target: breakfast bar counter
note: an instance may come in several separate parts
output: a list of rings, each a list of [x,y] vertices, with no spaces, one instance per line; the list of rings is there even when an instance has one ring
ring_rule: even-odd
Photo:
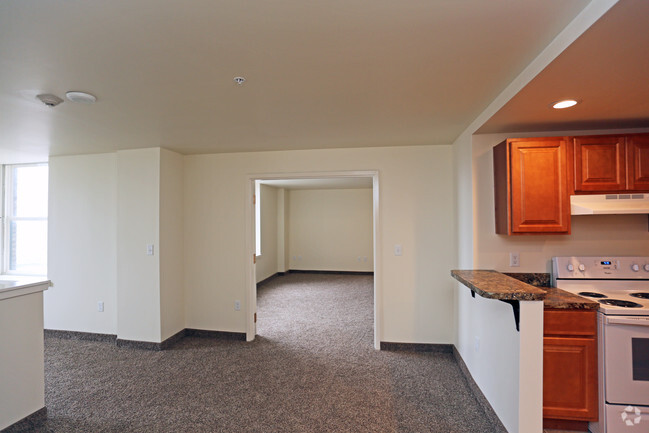
[[[457,280],[466,286],[473,292],[485,298],[506,301],[523,300],[527,301],[542,300],[545,309],[565,309],[596,310],[599,304],[594,301],[554,287],[532,285],[522,281],[514,274],[507,275],[494,270],[452,270],[451,275]],[[519,274],[523,276],[527,274]]]
[[[506,301],[509,300],[518,300],[533,301],[544,300],[546,296],[546,291],[494,270],[452,270],[451,275],[457,280],[482,297],[486,298]]]

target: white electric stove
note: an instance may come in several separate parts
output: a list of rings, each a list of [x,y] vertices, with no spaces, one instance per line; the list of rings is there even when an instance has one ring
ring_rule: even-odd
[[[598,353],[599,421],[588,424],[591,433],[649,433],[649,257],[556,257],[551,260],[553,264],[552,281],[554,286],[598,302]]]

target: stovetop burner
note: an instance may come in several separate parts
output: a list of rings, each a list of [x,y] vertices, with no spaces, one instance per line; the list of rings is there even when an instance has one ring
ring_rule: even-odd
[[[630,296],[638,298],[647,299],[649,299],[649,293],[647,292],[638,292],[634,293],[631,293]]]
[[[595,298],[606,298],[609,297],[605,295],[600,293],[592,292],[579,292],[578,295]]]
[[[627,301],[615,299],[605,299],[597,301],[603,304],[620,307],[631,308],[640,308],[643,306],[642,305],[631,301]]]

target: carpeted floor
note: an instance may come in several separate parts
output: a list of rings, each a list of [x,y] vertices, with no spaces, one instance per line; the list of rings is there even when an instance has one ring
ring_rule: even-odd
[[[251,343],[188,336],[166,351],[156,352],[117,347],[112,343],[46,338],[46,390],[47,420],[34,431],[51,432],[471,432],[487,433],[495,431],[470,391],[451,353],[392,352],[373,350],[373,321],[372,276],[289,274],[271,280],[258,289],[258,337]]]

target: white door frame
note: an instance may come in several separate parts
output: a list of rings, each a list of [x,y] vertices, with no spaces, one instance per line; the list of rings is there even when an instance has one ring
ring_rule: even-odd
[[[253,341],[256,333],[256,325],[254,321],[254,316],[257,310],[256,305],[256,274],[253,259],[256,250],[255,245],[255,230],[253,197],[255,190],[255,180],[264,180],[307,179],[334,178],[346,178],[371,177],[373,181],[373,250],[374,262],[373,266],[374,278],[374,348],[379,350],[382,325],[382,271],[380,250],[381,242],[380,232],[379,179],[379,170],[366,170],[364,171],[339,171],[296,173],[273,173],[251,174],[247,176],[247,194],[245,214],[246,220],[246,230],[245,239],[247,247],[245,249],[246,295],[245,301],[246,321],[246,341]]]

